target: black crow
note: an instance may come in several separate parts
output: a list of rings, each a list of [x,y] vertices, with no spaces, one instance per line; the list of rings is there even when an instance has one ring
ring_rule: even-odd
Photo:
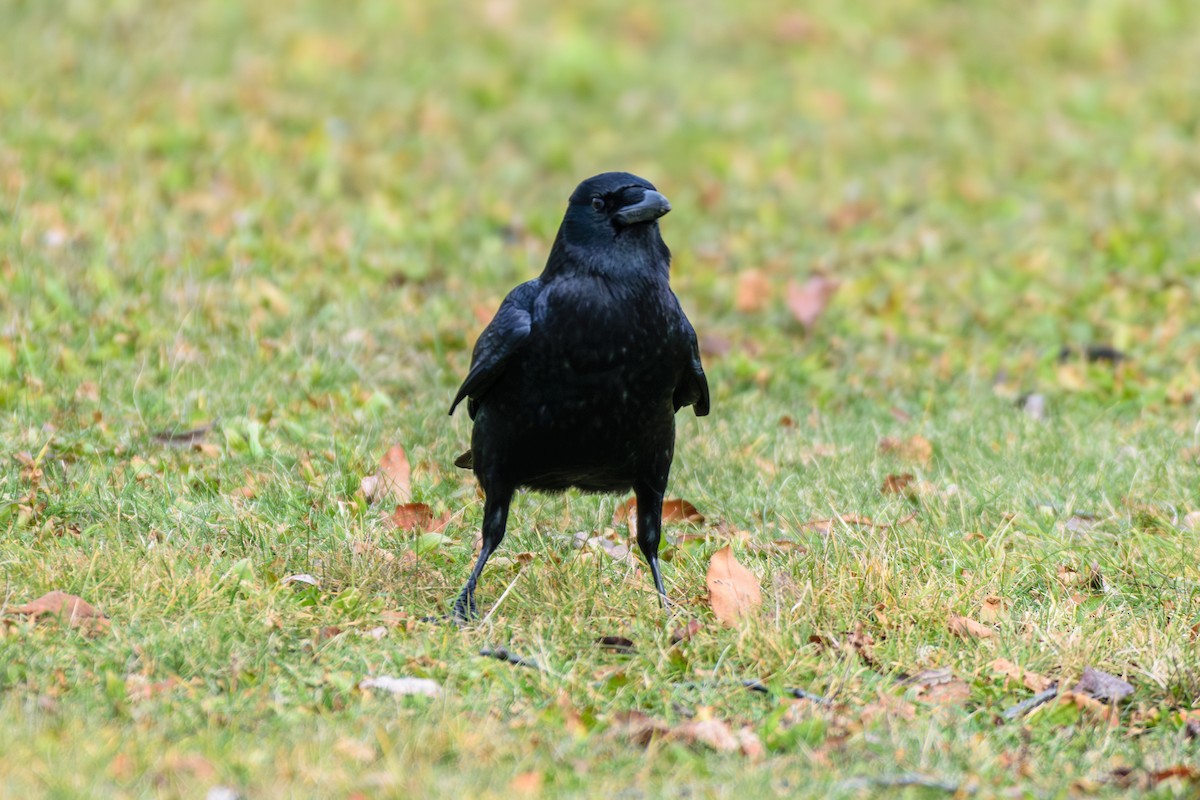
[[[473,469],[485,496],[481,553],[453,609],[455,619],[467,619],[475,614],[474,590],[486,562],[504,538],[511,498],[518,487],[554,492],[576,487],[586,492],[635,492],[637,503],[637,539],[664,607],[668,605],[658,560],[663,498],[674,453],[674,413],[689,404],[699,417],[709,413],[709,392],[693,329],[669,285],[670,252],[661,237],[657,220],[672,208],[650,182],[628,173],[605,173],[585,180],[574,191],[541,276],[512,289],[475,345],[470,370],[452,402],[450,413],[465,399],[473,425],[471,449],[456,460],[456,466]]]

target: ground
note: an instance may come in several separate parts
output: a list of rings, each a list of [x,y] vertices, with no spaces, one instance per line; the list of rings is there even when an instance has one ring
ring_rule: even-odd
[[[1182,2],[811,3],[565,4],[492,0],[458,13],[421,3],[41,3],[13,0],[0,30],[0,629],[0,781],[11,796],[480,796],[1075,796],[1196,792],[1200,691],[1200,424],[1200,148],[1198,5]],[[539,272],[569,193],[581,178],[614,168],[647,176],[672,200],[662,233],[674,252],[673,284],[700,335],[714,400],[710,418],[681,413],[670,496],[693,502],[705,522],[672,522],[665,577],[679,617],[664,619],[638,559],[613,558],[627,530],[612,518],[623,498],[518,496],[505,546],[479,589],[487,621],[464,629],[418,621],[442,613],[469,571],[482,507],[470,474],[451,466],[470,438],[466,415],[445,416],[476,336],[509,287]],[[715,619],[704,581],[711,556],[727,545],[760,584],[763,603],[732,626]],[[1133,686],[1119,704],[1066,694],[1013,721],[1001,716],[1036,691],[997,663],[1002,659],[1070,690],[1090,666]],[[413,496],[433,517],[397,527],[384,520],[397,499],[369,499],[362,486],[394,444],[406,450]],[[77,624],[20,609],[52,589],[80,596],[106,617]],[[382,676],[432,679],[440,696],[396,696],[360,682]],[[498,646],[538,662],[537,670],[478,655]],[[1087,345],[1114,347],[1125,358],[1086,360]],[[787,686],[821,695],[828,704],[784,697]],[[630,640],[632,653],[598,644],[603,635]]]

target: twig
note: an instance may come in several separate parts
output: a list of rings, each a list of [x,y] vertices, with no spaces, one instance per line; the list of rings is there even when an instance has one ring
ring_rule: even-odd
[[[500,648],[484,648],[480,650],[480,655],[497,659],[513,665],[525,667],[541,672],[547,672],[544,668],[534,660],[525,658],[509,651],[502,647]]]
[[[794,698],[806,700],[823,705],[831,705],[833,701],[824,696],[813,693],[803,689],[791,687],[784,687],[779,690],[781,693]],[[761,693],[768,694],[772,693],[771,688],[756,680],[750,679],[742,681],[742,686],[751,691]]]
[[[783,687],[777,692],[798,699],[804,699],[822,705],[831,705],[833,701],[826,697],[797,688]],[[746,679],[739,682],[742,687],[753,692],[765,694],[773,694],[774,690],[757,680],[751,679]],[[688,682],[676,682],[671,685],[682,688],[710,688],[727,683],[726,681],[690,681]]]
[[[526,568],[527,565],[522,565],[513,579],[485,616],[479,623],[481,626],[487,624],[514,587]]]
[[[1002,713],[1002,717],[1007,720],[1018,719],[1035,708],[1057,697],[1059,691],[1057,683],[1006,710]]]
[[[901,788],[913,786],[938,790],[953,794],[960,792],[961,784],[957,782],[947,781],[917,774],[903,774],[902,775],[871,777],[859,777],[843,781],[838,785],[843,788],[856,789],[868,788],[874,786],[892,788]]]

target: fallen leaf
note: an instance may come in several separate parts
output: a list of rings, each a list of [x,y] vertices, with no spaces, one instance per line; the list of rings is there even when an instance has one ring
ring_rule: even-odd
[[[878,449],[881,454],[888,455],[893,455],[903,460],[928,464],[932,458],[933,452],[932,443],[927,439],[919,435],[915,435],[907,439],[901,439],[890,437],[882,437],[878,443]]]
[[[319,586],[319,580],[313,575],[305,573],[288,575],[280,581],[281,584],[286,585],[295,583],[304,586],[315,587]]]
[[[109,627],[109,620],[93,606],[81,598],[55,589],[27,604],[8,609],[8,613],[27,616],[35,620],[45,617],[64,620],[72,627],[103,629]]]
[[[1200,709],[1194,709],[1181,712],[1180,716],[1180,720],[1183,724],[1186,738],[1191,739],[1200,739]]]
[[[666,723],[652,717],[638,710],[631,710],[615,713],[610,730],[614,734],[622,735],[637,744],[644,746],[649,744],[653,739],[664,736],[670,729]]]
[[[519,795],[537,795],[541,794],[544,780],[543,773],[536,770],[516,774],[512,779],[509,786],[511,793]]]
[[[763,602],[757,577],[738,562],[733,553],[731,547],[727,545],[715,553],[709,563],[706,579],[710,603],[715,616],[721,621],[727,624],[735,624]]]
[[[984,639],[994,637],[995,631],[989,627],[969,618],[951,614],[948,620],[948,627],[951,633],[962,638],[975,638]]]
[[[663,508],[663,522],[676,522],[680,521],[697,524],[703,523],[706,519],[690,502],[677,498],[664,501]]]
[[[1071,691],[1084,694],[1097,700],[1116,704],[1134,692],[1134,686],[1122,679],[1091,667],[1086,667],[1080,679]]]
[[[738,273],[735,290],[735,309],[741,313],[756,313],[763,310],[770,298],[771,292],[771,284],[768,278],[760,269],[749,269]]]
[[[1081,692],[1069,691],[1059,693],[1058,702],[1074,705],[1081,711],[1098,720],[1114,726],[1119,723],[1119,711],[1116,705],[1110,705]]]
[[[691,720],[683,723],[670,731],[669,738],[691,745],[699,743],[719,752],[739,752],[741,748],[741,742],[726,722],[716,719],[705,719],[703,720]]]
[[[423,503],[404,503],[396,506],[389,518],[392,524],[398,528],[406,531],[423,530],[430,526],[433,520],[433,515],[431,507]]]
[[[1053,681],[1035,672],[1025,669],[1006,659],[999,658],[992,661],[990,667],[996,673],[1004,676],[1008,679],[1021,684],[1031,691],[1039,693],[1047,689],[1052,685]]]
[[[1004,614],[1006,610],[1006,604],[1003,598],[995,596],[987,596],[981,604],[979,617],[982,622],[987,623],[996,623]]]
[[[162,431],[152,434],[152,438],[158,443],[176,446],[191,446],[200,443],[212,429],[212,423],[207,423],[189,430],[177,431]]]
[[[902,684],[916,687],[916,696],[919,702],[939,705],[960,704],[970,697],[970,687],[949,668],[926,669],[904,680]]]
[[[359,539],[352,542],[351,548],[354,555],[369,556],[381,559],[385,561],[393,561],[396,557],[393,553],[381,547],[376,543],[366,540]]]
[[[695,524],[703,523],[705,519],[691,502],[678,498],[664,500],[662,508],[662,523],[683,522]],[[637,513],[636,498],[631,497],[616,508],[611,522],[613,526],[628,526],[630,537],[636,537],[637,529]]]
[[[786,291],[786,304],[793,316],[807,332],[811,330],[819,318],[824,312],[840,285],[839,281],[814,273],[803,285],[794,280],[789,280]]]
[[[694,637],[700,630],[702,626],[701,622],[697,619],[691,619],[684,625],[676,627],[672,632],[669,642],[673,645],[687,641]]]
[[[359,689],[379,689],[398,696],[407,696],[414,695],[436,697],[442,695],[442,687],[435,681],[430,679],[407,677],[376,676],[362,679],[359,684]]]
[[[375,475],[363,477],[360,488],[367,500],[372,501],[391,495],[401,503],[407,503],[411,498],[411,468],[404,448],[397,443],[386,452]]]
[[[916,477],[911,473],[903,473],[901,474],[888,474],[881,488],[882,493],[887,494],[911,494],[909,487]]]

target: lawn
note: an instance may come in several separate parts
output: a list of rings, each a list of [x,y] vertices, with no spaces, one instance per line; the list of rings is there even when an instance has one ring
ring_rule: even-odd
[[[1200,6],[1186,2],[889,2],[619,4],[489,1],[458,11],[430,3],[0,2],[0,794],[13,797],[982,797],[1195,796],[1200,784],[1200,108]],[[478,590],[484,621],[463,628],[421,621],[444,613],[469,571],[483,507],[471,475],[451,464],[470,439],[467,415],[445,416],[477,335],[509,288],[539,273],[571,190],[583,177],[612,168],[645,175],[672,200],[661,229],[674,254],[673,285],[700,335],[714,413],[681,412],[670,496],[693,503],[702,519],[669,522],[664,575],[677,615],[664,617],[639,558],[622,556],[621,497],[518,495],[505,543]],[[760,585],[763,603],[730,625],[715,618],[705,583],[711,557],[727,545]],[[411,465],[411,497],[369,498],[362,485],[397,444]],[[28,604],[54,589],[85,599],[103,618],[28,613]],[[437,696],[394,693],[365,679],[433,680]],[[402,500],[429,506],[397,526],[388,517]],[[1031,709],[1018,705],[1056,684],[1059,695]],[[480,654],[502,648],[523,664]],[[808,290],[833,286],[827,306]]]

